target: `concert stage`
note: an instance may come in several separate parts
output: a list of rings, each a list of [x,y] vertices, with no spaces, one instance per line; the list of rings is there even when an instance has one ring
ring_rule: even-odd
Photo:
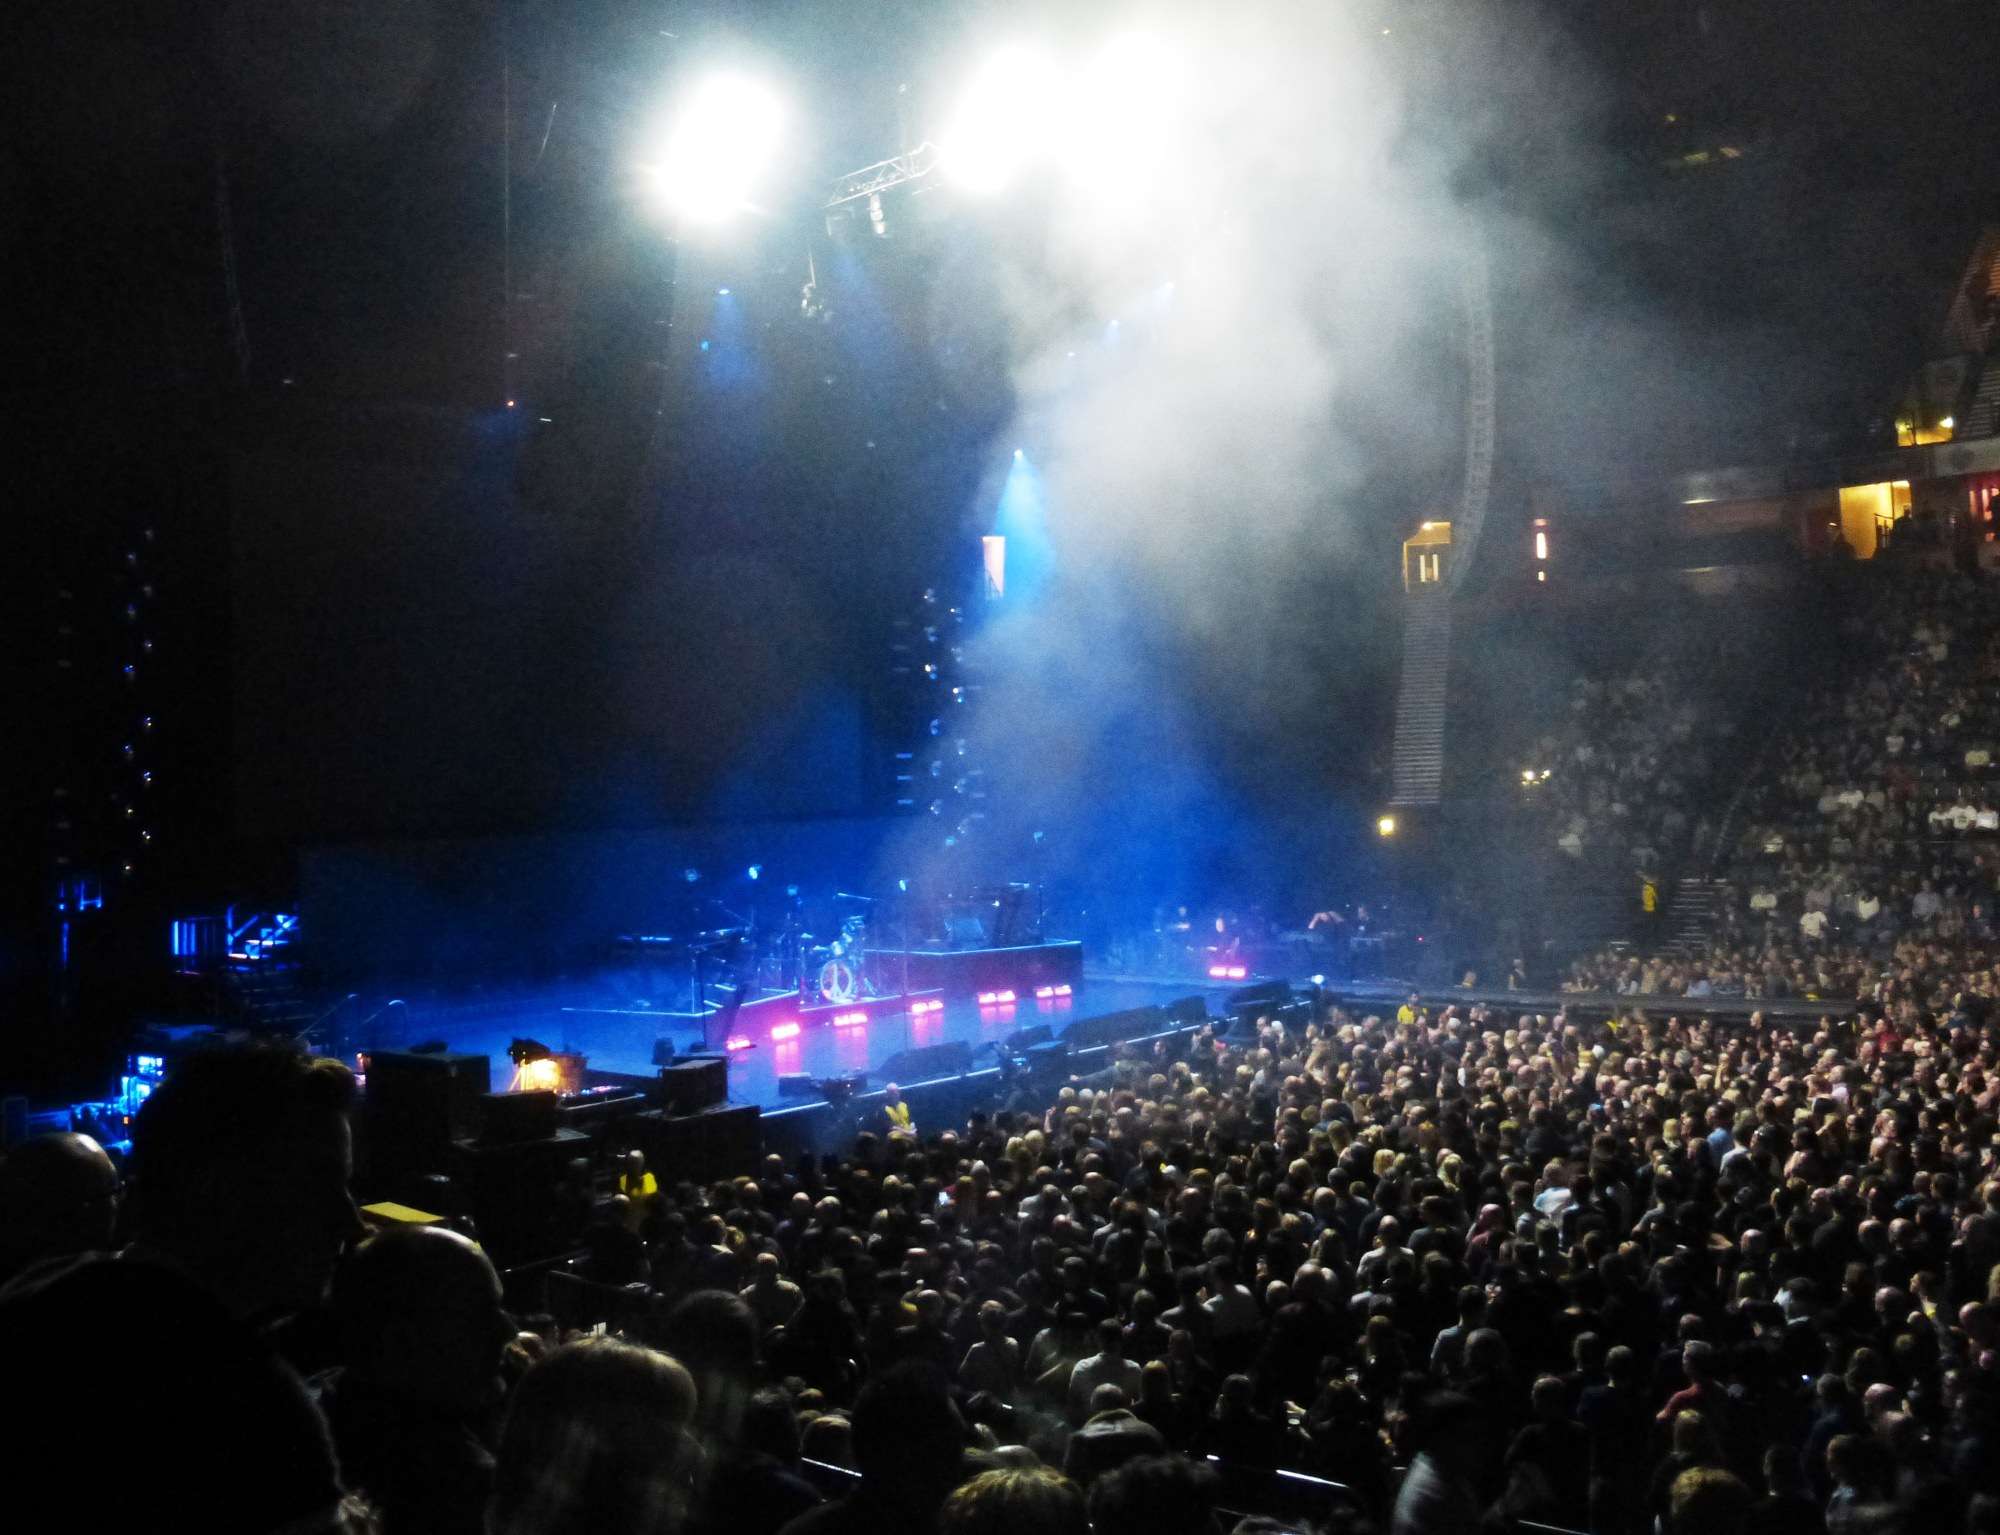
[[[906,1088],[930,1079],[996,1066],[993,1046],[1018,1031],[1047,1026],[1054,1040],[1101,1018],[1197,998],[1208,1011],[1219,1011],[1231,988],[1155,981],[1094,980],[997,990],[986,1004],[973,996],[915,992],[924,1011],[911,1013],[898,1000],[864,998],[845,1006],[801,1008],[795,993],[744,1004],[731,1028],[732,1037],[748,1046],[726,1051],[729,1103],[758,1106],[766,1115],[822,1101],[786,1095],[781,1078],[823,1079],[867,1074],[866,1093],[894,1080]],[[496,1088],[508,1081],[507,1047],[516,1038],[535,1039],[557,1051],[584,1055],[591,1071],[651,1077],[658,1070],[656,1046],[664,1039],[679,1053],[700,1049],[701,1020],[658,1010],[581,1005],[574,993],[548,992],[472,1009],[424,1009],[405,1019],[393,1013],[365,1044],[372,1049],[398,1049],[423,1040],[444,1040],[452,1050],[489,1056]],[[1078,1034],[1102,1045],[1102,1030],[1084,1027]],[[1142,1013],[1133,1019],[1133,1034],[1149,1032]],[[836,1026],[835,1016],[865,1014]]]

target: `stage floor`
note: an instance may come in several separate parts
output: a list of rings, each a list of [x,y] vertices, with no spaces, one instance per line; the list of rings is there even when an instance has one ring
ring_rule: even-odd
[[[1086,978],[1066,997],[1038,999],[1026,994],[1010,1006],[982,1006],[975,1000],[945,999],[942,1010],[919,1016],[880,1016],[859,1027],[803,1026],[795,1037],[771,1042],[760,1028],[741,1031],[756,1036],[755,1048],[729,1053],[728,1102],[771,1110],[802,1102],[779,1096],[779,1077],[799,1073],[818,1078],[869,1072],[869,1091],[886,1084],[879,1068],[900,1052],[963,1040],[977,1051],[1017,1030],[1047,1023],[1058,1040],[1074,1021],[1199,995],[1215,1013],[1232,987],[1190,982]],[[686,1017],[640,1010],[576,1005],[583,999],[552,993],[507,1004],[420,1012],[401,1020],[391,1014],[367,1042],[370,1048],[400,1049],[421,1041],[444,1041],[452,1051],[488,1055],[494,1090],[506,1088],[512,1072],[506,1051],[515,1038],[532,1038],[558,1051],[583,1053],[591,1070],[652,1075],[655,1041],[669,1038],[681,1052],[700,1048],[699,1025]],[[990,1052],[978,1054],[974,1068],[992,1067],[995,1059]]]

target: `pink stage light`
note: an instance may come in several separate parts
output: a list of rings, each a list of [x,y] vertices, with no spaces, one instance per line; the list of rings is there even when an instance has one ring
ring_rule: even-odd
[[[786,1021],[773,1026],[770,1033],[770,1038],[774,1041],[789,1040],[797,1037],[801,1031],[799,1022],[793,1021]]]
[[[1209,977],[1215,979],[1228,979],[1228,966],[1213,965],[1208,968]]]
[[[1051,985],[1036,987],[1035,993],[1036,999],[1050,999],[1056,995],[1056,989]]]
[[[733,1035],[726,1039],[724,1049],[728,1052],[744,1051],[753,1048],[753,1041],[746,1035]]]
[[[832,1015],[831,1022],[835,1028],[851,1028],[867,1024],[869,1015],[865,1010],[853,1010]]]
[[[1061,997],[1067,997],[1072,995],[1073,988],[1070,984],[1064,983],[1054,987],[1054,995]]]
[[[909,1005],[909,1012],[913,1015],[921,1015],[939,1012],[943,1010],[944,1004],[941,999],[917,1000]]]

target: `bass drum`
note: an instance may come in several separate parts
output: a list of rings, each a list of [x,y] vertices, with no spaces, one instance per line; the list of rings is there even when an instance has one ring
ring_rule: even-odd
[[[843,1004],[855,1001],[858,994],[858,983],[854,968],[843,958],[835,957],[827,961],[819,970],[818,985],[821,997],[829,1003]]]

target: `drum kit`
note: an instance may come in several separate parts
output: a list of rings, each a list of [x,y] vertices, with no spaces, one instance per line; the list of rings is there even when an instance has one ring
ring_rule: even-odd
[[[809,897],[796,885],[776,885],[754,864],[747,883],[726,906],[718,899],[685,895],[658,908],[670,932],[625,933],[613,942],[628,994],[649,1007],[683,1007],[694,1013],[733,1013],[746,1000],[795,990],[802,1005],[855,1003],[902,992],[911,936],[927,949],[995,947],[1040,941],[1042,918],[1039,885],[974,885],[923,900],[901,882],[879,896],[838,889]]]
[[[644,961],[653,979],[639,987],[653,997],[686,997],[693,1011],[740,1001],[747,995],[797,990],[802,1003],[850,1003],[882,994],[894,978],[876,975],[881,963],[871,944],[870,898],[836,891],[831,909],[814,900],[812,914],[796,887],[789,889],[782,919],[772,924],[706,902],[685,910],[674,934],[626,935],[616,942],[629,958]],[[838,930],[824,940],[808,927],[824,932],[829,917]]]
[[[801,976],[801,1000],[810,1000],[813,990],[826,1003],[845,1004],[876,994],[868,937],[869,925],[866,916],[855,914],[842,918],[839,934],[826,944],[809,944],[813,935],[805,934],[807,961]]]

